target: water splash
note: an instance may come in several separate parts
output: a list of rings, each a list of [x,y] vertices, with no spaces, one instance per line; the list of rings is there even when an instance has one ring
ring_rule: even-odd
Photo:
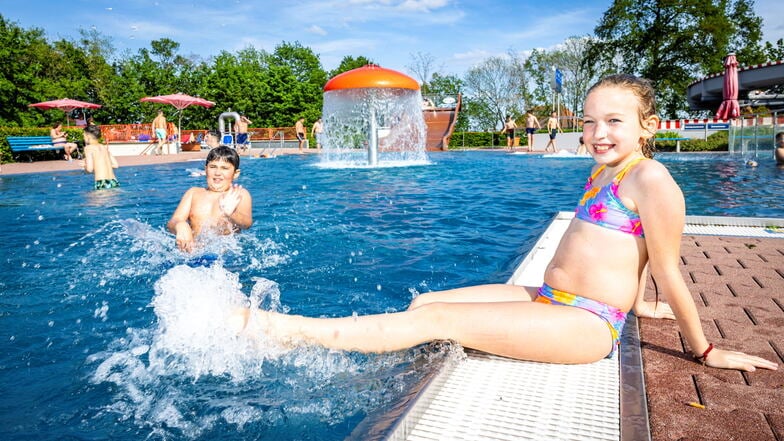
[[[369,167],[393,167],[430,164],[425,148],[425,140],[426,128],[421,108],[422,97],[418,90],[368,88],[335,90],[325,92],[323,109],[324,121],[323,153],[319,167],[328,168]],[[376,142],[378,147],[376,164],[369,159],[371,148]]]
[[[251,305],[284,312],[288,309],[280,303],[280,289],[274,281],[256,277],[249,296],[244,295],[237,275],[217,264],[210,267],[192,268],[182,264],[167,271],[155,285],[155,296],[151,302],[156,320],[150,328],[129,328],[125,336],[112,342],[107,350],[89,356],[86,362],[95,366],[90,382],[95,385],[111,385],[113,397],[101,413],[114,414],[121,420],[132,420],[141,428],[163,438],[183,436],[187,438],[206,437],[212,431],[225,434],[229,425],[239,430],[257,428],[268,431],[278,425],[286,426],[291,418],[318,421],[322,424],[340,424],[349,415],[368,412],[392,400],[418,379],[427,364],[458,356],[459,350],[432,350],[426,347],[384,355],[367,355],[334,351],[316,347],[283,348],[259,335],[250,337],[235,332],[229,320],[239,307]]]

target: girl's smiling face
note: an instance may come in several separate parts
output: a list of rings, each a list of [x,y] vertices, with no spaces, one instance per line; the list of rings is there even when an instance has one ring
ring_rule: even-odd
[[[207,186],[210,191],[223,192],[230,189],[234,180],[239,176],[239,172],[230,162],[222,160],[216,160],[208,163],[205,169],[206,173]]]
[[[597,163],[612,166],[620,164],[632,155],[641,155],[642,146],[646,139],[654,136],[658,123],[658,117],[654,115],[640,122],[639,98],[630,89],[614,86],[605,86],[593,90],[586,98],[584,105],[584,120],[583,135],[585,143]]]

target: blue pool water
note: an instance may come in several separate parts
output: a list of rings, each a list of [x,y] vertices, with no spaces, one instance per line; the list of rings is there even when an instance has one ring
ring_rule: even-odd
[[[365,355],[312,348],[288,349],[234,338],[221,326],[228,311],[245,301],[297,314],[332,316],[403,310],[417,293],[478,283],[505,281],[558,210],[572,210],[592,163],[590,159],[558,159],[485,152],[432,154],[431,165],[380,169],[324,169],[315,166],[316,158],[299,156],[243,160],[240,182],[254,195],[254,226],[240,236],[216,239],[207,251],[221,256],[213,266],[185,265],[191,257],[176,251],[173,238],[163,227],[186,188],[203,184],[203,177],[191,175],[201,162],[123,168],[117,171],[123,186],[117,191],[91,192],[90,176],[75,172],[0,177],[0,266],[0,439],[205,439],[344,440],[367,415],[381,411],[400,398],[433,364],[459,356],[459,351],[423,347],[391,354]],[[755,168],[746,167],[740,159],[714,155],[665,155],[661,158],[684,189],[688,214],[783,217],[784,171],[765,161]]]

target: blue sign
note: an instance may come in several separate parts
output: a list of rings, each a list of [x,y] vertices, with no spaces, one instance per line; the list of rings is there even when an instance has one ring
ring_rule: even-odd
[[[557,67],[555,70],[555,90],[558,94],[562,92],[562,83],[563,85],[562,72]]]

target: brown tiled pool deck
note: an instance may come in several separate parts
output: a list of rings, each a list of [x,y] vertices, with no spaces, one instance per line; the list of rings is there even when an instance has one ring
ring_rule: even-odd
[[[773,360],[781,364],[778,371],[760,370],[750,373],[710,368],[695,362],[674,321],[640,318],[639,324],[651,436],[654,441],[677,440],[784,440],[784,310],[784,239],[688,235],[681,240],[682,272],[697,305],[707,339],[722,349],[738,350]],[[651,301],[655,298],[654,284],[649,282],[645,297]],[[691,407],[689,403],[701,403],[705,408]]]

